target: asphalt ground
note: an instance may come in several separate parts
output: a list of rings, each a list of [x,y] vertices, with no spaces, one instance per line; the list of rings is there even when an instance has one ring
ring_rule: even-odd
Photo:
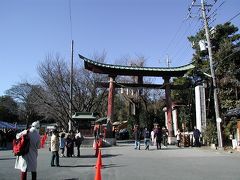
[[[239,169],[240,157],[240,153],[229,153],[222,151],[211,150],[206,148],[178,148],[175,146],[170,146],[157,151],[155,147],[151,146],[149,151],[145,150],[143,146],[141,146],[141,150],[135,150],[133,143],[122,143],[117,146],[105,148],[102,149],[102,159],[103,167],[101,170],[101,174],[102,180],[154,180],[158,179],[165,180],[240,180],[240,173]],[[48,148],[40,149],[39,151],[37,177],[40,180],[94,180],[96,170],[95,166],[98,159],[94,156],[95,152],[92,148],[85,147],[81,149],[81,157],[64,158],[60,158],[60,163],[61,167],[50,167],[51,154],[48,150]],[[15,180],[19,179],[19,170],[14,169],[15,158],[10,150],[0,150],[0,180]],[[28,179],[32,179],[30,173],[28,173]]]

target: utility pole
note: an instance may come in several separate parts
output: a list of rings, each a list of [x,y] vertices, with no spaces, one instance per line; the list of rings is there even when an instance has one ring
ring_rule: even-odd
[[[74,42],[72,39],[71,44],[71,60],[70,75],[70,90],[69,105],[69,116],[68,129],[69,131],[72,130],[72,98],[73,90],[72,86],[73,82],[73,46]]]
[[[205,0],[201,0],[202,15],[204,22],[205,29],[205,33],[207,41],[208,47],[209,60],[210,64],[211,75],[213,83],[214,92],[214,102],[215,112],[217,127],[218,143],[218,147],[221,148],[223,147],[222,138],[221,125],[221,121],[222,121],[219,114],[219,105],[217,93],[216,80],[215,74],[213,66],[213,61],[212,48],[210,39],[209,34],[209,30],[208,23],[206,15]]]

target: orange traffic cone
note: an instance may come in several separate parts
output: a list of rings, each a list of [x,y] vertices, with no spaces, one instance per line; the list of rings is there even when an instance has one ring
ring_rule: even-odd
[[[101,167],[99,166],[97,166],[95,178],[95,180],[101,180]]]
[[[101,150],[99,148],[98,157],[95,168],[99,168],[97,167],[102,168],[103,167],[102,162],[101,154]]]

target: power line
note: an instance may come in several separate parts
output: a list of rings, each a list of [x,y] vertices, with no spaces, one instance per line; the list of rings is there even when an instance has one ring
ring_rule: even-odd
[[[184,25],[186,25],[188,26],[187,27],[185,26],[186,27],[182,34],[178,34],[180,35],[176,38],[175,39],[173,44],[173,42],[171,43],[173,51],[174,49],[178,49],[176,48],[180,45],[180,41],[181,43],[185,38],[186,40],[186,36],[191,26],[191,24],[193,21],[188,24],[189,25],[186,24],[186,20]],[[167,51],[166,53],[168,53]]]
[[[178,59],[176,60],[181,61],[184,57],[185,56],[188,54],[190,54],[192,51],[192,47],[190,46],[186,46],[185,49],[182,49],[177,57],[173,59]],[[192,61],[190,60],[192,59],[188,59],[188,62]]]
[[[182,30],[183,25],[186,25],[186,20],[190,18],[192,19],[195,17],[192,14],[191,10],[194,5],[196,1],[197,0],[193,0],[191,5],[188,9],[189,13],[188,12],[187,18],[184,19],[181,23],[173,37],[170,42],[169,42],[167,47],[165,51],[164,50],[164,55],[168,53],[168,51],[170,48],[175,49],[180,45],[180,41],[181,43],[185,38],[186,40],[186,35],[190,33],[188,32],[193,32],[190,30],[194,29],[192,27],[192,25],[194,21],[194,20],[191,21],[188,25],[188,26],[182,34],[180,34],[181,32],[181,28]],[[176,54],[175,52],[175,56],[180,52],[178,51],[182,51],[183,48],[181,46],[180,50],[177,50]],[[197,25],[197,24],[193,27],[195,28]],[[199,13],[200,9],[199,10],[197,13]]]
[[[166,54],[173,42],[177,37],[177,36],[179,33],[183,25],[185,20],[183,20],[177,29],[176,33],[174,35],[171,39],[167,46],[166,51],[165,49],[164,54]]]
[[[189,23],[188,28],[186,28],[186,30],[183,35],[185,37],[195,33],[201,29],[203,29],[203,26],[200,25],[197,31],[197,26],[200,21],[200,17],[199,16],[198,20],[194,26],[193,23]],[[179,58],[183,57],[184,53],[189,52],[190,52],[190,46],[186,46],[183,48],[184,47],[179,47],[181,48],[177,50],[173,56],[173,60],[177,58]],[[196,16],[191,15],[193,14],[192,11],[193,6],[198,6],[200,5],[195,5],[196,1],[197,0],[193,0],[191,5],[188,9],[188,12],[187,19],[191,18],[192,20],[194,16],[195,18]],[[209,24],[212,24],[216,19],[214,18],[218,9],[226,2],[224,1],[210,14],[208,18],[210,19],[211,15],[213,18]],[[217,0],[214,0],[214,1],[213,5],[208,5],[209,9],[208,11],[209,13],[217,2]],[[197,12],[194,14],[199,14],[199,13],[201,9],[199,8]],[[176,42],[175,42],[175,47],[180,43]],[[182,43],[182,40],[181,41]]]
[[[197,0],[192,0],[192,2],[188,9],[188,13],[187,18],[192,17],[191,15],[192,11],[192,7],[193,7],[196,1]]]
[[[223,1],[218,7],[214,9],[212,13],[207,15],[206,13],[206,16],[208,17],[206,17],[209,22],[208,21],[208,25],[212,25],[216,20],[217,11],[219,10],[226,1]],[[213,5],[206,5],[206,7],[204,8],[210,7],[210,11],[209,9],[208,13],[211,12],[212,9],[217,2],[217,0],[214,0],[214,1]],[[199,29],[204,29],[204,25],[201,25],[203,26]]]
[[[222,61],[226,59],[239,52],[240,50],[240,49],[237,49],[237,50],[233,52],[224,58]]]
[[[211,14],[208,15],[208,17],[212,17],[211,16],[216,14],[216,13],[225,2],[224,0],[219,6],[215,9],[214,10]],[[210,11],[209,10],[209,12],[210,12]]]
[[[184,33],[182,37],[183,37],[180,42],[184,42],[182,41],[187,39],[187,37],[196,32],[196,30],[197,26],[200,21],[199,17],[198,19],[199,20],[194,23],[196,24],[191,23],[194,22],[194,19],[192,19],[192,22],[190,22]],[[173,56],[173,61],[175,58],[176,60],[178,56],[179,57],[180,54],[182,58],[183,53],[187,52],[187,51],[191,52],[189,51],[190,45],[189,46],[179,47],[176,52],[175,52]],[[175,48],[176,47],[177,47],[176,45],[181,45],[181,43],[175,43]],[[200,9],[199,10],[200,12]]]
[[[232,21],[234,19],[238,16],[240,15],[240,12],[238,13],[227,21],[228,22]]]

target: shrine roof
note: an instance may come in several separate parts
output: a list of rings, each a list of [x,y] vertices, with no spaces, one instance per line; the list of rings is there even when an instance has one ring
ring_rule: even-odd
[[[86,120],[95,120],[96,118],[96,116],[94,116],[94,113],[86,112],[77,112],[73,115],[72,116],[73,119]]]
[[[194,65],[190,64],[184,65],[185,66],[173,67],[143,67],[115,65],[102,63],[94,61],[83,56],[79,54],[80,60],[81,58],[84,62],[85,69],[86,69],[95,73],[103,74],[107,74],[117,76],[117,75],[130,76],[162,76],[177,77],[182,76],[189,70],[194,68]]]

